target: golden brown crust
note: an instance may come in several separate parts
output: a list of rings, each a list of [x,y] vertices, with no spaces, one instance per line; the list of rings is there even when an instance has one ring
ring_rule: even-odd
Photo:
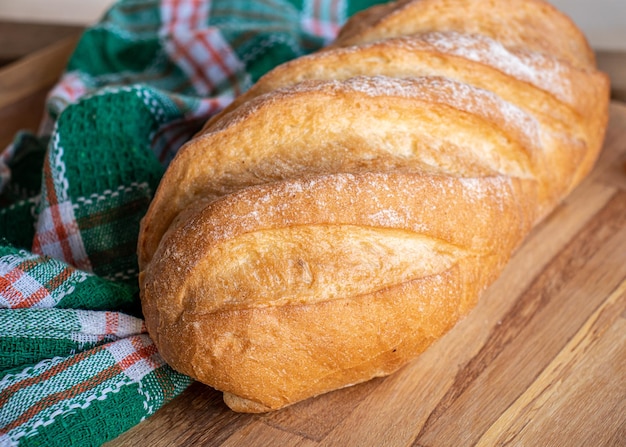
[[[519,48],[556,57],[580,68],[595,69],[595,56],[584,35],[570,19],[547,2],[538,0],[403,0],[379,9],[373,14],[356,15],[350,19],[332,46],[341,46],[365,43],[399,36],[436,31],[457,31],[466,34],[478,34],[490,37],[508,47]],[[361,24],[355,26],[350,23],[354,21]]]
[[[323,301],[347,294],[360,294],[392,284],[397,276],[403,281],[440,272],[464,256],[484,256],[499,252],[510,252],[534,222],[530,205],[535,203],[534,181],[497,177],[462,178],[450,176],[390,172],[380,173],[336,174],[297,179],[247,188],[207,204],[198,203],[184,220],[180,220],[170,228],[145,274],[145,288],[173,309],[174,302],[180,307],[172,311],[172,321],[191,306],[194,312],[208,313],[223,309]],[[335,240],[343,249],[340,264],[328,270],[324,256],[337,256],[326,247],[310,247],[305,243],[312,240]],[[381,258],[372,266],[361,266],[362,272],[356,270],[358,262],[364,256]],[[349,276],[363,273],[371,280],[366,284],[359,284]],[[212,291],[203,291],[203,282],[208,277],[216,278]],[[310,284],[299,274],[305,262],[309,267]],[[249,277],[262,267],[275,274],[268,276]],[[220,273],[230,278],[234,283],[217,284]],[[402,267],[403,258],[412,258],[420,264]],[[337,296],[327,296],[334,285],[342,285]],[[192,304],[182,302],[202,294],[202,299]],[[263,248],[280,244],[280,253]],[[297,287],[312,289],[317,293],[309,294]],[[394,263],[394,251],[401,253]],[[256,285],[240,284],[244,279]],[[321,239],[312,236],[323,233],[325,237]],[[322,275],[330,276],[333,280],[322,279]],[[463,225],[471,219],[471,226]]]
[[[493,91],[504,99],[520,106],[525,106],[549,120],[550,116],[571,126],[572,122],[582,121],[587,125],[587,120],[580,119],[606,90],[606,77],[595,70],[579,69],[552,56],[534,53],[525,50],[508,48],[487,36],[463,34],[455,31],[445,31],[398,37],[352,46],[331,48],[324,51],[301,57],[276,67],[264,76],[245,93],[237,98],[221,113],[209,120],[201,133],[208,132],[213,124],[242,104],[260,95],[307,80],[343,80],[357,76],[390,76],[394,77],[441,76]],[[583,91],[573,86],[586,84],[590,87]]]
[[[165,325],[156,333],[160,351],[173,367],[219,389],[260,404],[271,409],[276,409],[311,396],[391,373],[421,352],[444,333],[475,304],[475,298],[493,278],[500,266],[490,258],[481,258],[480,262],[461,262],[443,273],[407,282],[369,294],[312,304],[298,304],[216,312],[209,315],[196,312],[185,312],[175,323]],[[212,324],[205,323],[208,318]]]
[[[586,40],[567,18],[541,0],[406,0],[374,7],[349,20],[334,47],[277,67],[214,119],[180,151],[166,172],[142,225],[138,249],[142,305],[148,330],[164,358],[176,369],[224,392],[224,401],[236,411],[263,412],[278,409],[308,397],[391,373],[419,354],[473,308],[480,294],[496,277],[525,236],[589,172],[599,152],[608,120],[608,80],[596,69]]]
[[[469,175],[501,173],[520,178],[534,177],[532,166],[539,163],[541,130],[532,117],[487,91],[441,78],[421,78],[401,79],[360,77],[341,82],[313,81],[282,89],[248,102],[213,127],[211,131],[195,139],[182,149],[165,175],[144,221],[139,253],[141,266],[149,262],[164,232],[184,209],[199,200],[211,201],[221,196],[251,185],[297,177],[304,174],[359,171],[427,170],[431,167],[457,175]],[[203,164],[196,162],[202,157],[210,162]],[[574,162],[578,159],[573,152],[570,159]]]
[[[472,307],[479,292],[493,280],[532,223],[531,212],[524,204],[532,184],[500,177],[467,179],[396,173],[333,174],[329,175],[256,186],[232,194],[200,208],[185,221],[172,228],[142,278],[144,312],[148,328],[165,359],[175,368],[219,389],[275,409],[305,397],[306,393],[319,394],[344,385],[390,373],[419,353]],[[384,235],[412,233],[427,242],[430,258],[407,276],[405,270],[388,268],[356,285],[348,279],[356,259],[366,260],[374,266],[392,262],[394,248],[407,257],[416,253],[408,247],[385,244]],[[313,229],[321,225],[343,233],[345,240],[355,235],[354,229],[368,230],[371,237],[356,239],[354,252],[308,249],[312,244],[330,244],[329,239],[305,238],[294,251],[283,249],[294,238],[272,237],[278,230]],[[238,240],[246,246],[237,251],[224,250],[224,245]],[[394,320],[397,332],[383,335],[380,329]],[[237,281],[248,276],[253,288],[237,287]],[[408,338],[409,326],[423,335]],[[282,266],[266,260],[279,255]],[[238,273],[231,270],[237,260],[241,261]],[[239,258],[241,253],[251,254],[257,259]],[[342,267],[331,270],[324,268],[330,263]],[[419,261],[424,252],[417,251],[416,258],[408,261]],[[302,265],[311,266],[304,276]],[[276,370],[282,372],[276,377],[269,373]],[[335,355],[345,355],[343,362]]]

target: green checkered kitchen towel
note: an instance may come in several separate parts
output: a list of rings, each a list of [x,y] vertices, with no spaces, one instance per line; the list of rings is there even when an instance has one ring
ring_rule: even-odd
[[[0,445],[91,446],[110,440],[155,412],[189,385],[190,379],[166,366],[145,330],[138,301],[136,247],[139,222],[169,161],[202,124],[273,66],[321,47],[335,36],[339,27],[352,13],[372,5],[377,0],[122,0],[112,6],[99,23],[84,32],[61,80],[50,93],[46,105],[47,116],[38,136],[22,132],[0,156]]]

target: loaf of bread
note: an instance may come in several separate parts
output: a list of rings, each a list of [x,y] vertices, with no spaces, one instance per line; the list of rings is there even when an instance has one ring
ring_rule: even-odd
[[[148,330],[163,357],[172,367],[223,392],[225,403],[238,412],[272,411],[316,395],[389,374],[420,354],[474,307],[481,293],[493,282],[534,225],[547,215],[590,171],[601,149],[608,118],[609,79],[598,71],[585,37],[568,18],[541,0],[404,0],[371,8],[350,18],[331,47],[277,67],[206,125],[177,155],[165,174],[142,225],[138,250],[142,304]]]

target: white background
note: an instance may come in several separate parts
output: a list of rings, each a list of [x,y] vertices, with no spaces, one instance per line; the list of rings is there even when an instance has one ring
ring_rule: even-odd
[[[566,13],[583,29],[592,45],[596,49],[626,51],[626,0],[550,0],[553,4]],[[10,20],[76,24],[87,25],[96,21],[109,5],[113,3],[113,0],[0,0],[0,20]]]

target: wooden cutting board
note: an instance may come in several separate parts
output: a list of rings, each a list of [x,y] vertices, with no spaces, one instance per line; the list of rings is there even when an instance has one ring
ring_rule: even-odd
[[[108,446],[358,446],[497,446],[626,446],[626,105],[611,105],[611,121],[603,153],[593,173],[529,237],[500,278],[482,298],[477,308],[427,352],[392,376],[324,395],[267,415],[250,415],[233,413],[222,403],[221,393],[197,383],[150,418],[113,441]]]

